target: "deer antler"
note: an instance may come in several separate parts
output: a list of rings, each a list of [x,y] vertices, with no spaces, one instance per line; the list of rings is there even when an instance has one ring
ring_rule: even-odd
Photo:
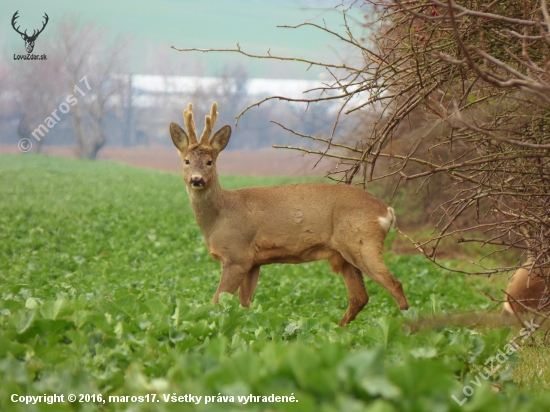
[[[189,102],[188,107],[188,108],[184,110],[183,114],[186,128],[188,132],[189,136],[189,145],[196,144],[197,142],[197,136],[195,124],[193,117],[192,108],[193,110],[193,104]]]
[[[38,32],[35,30],[33,30],[33,35],[29,37],[31,38],[29,39],[36,39],[41,32],[43,31],[47,24],[49,20],[47,13],[44,13],[45,22],[44,20],[43,26]]]
[[[20,26],[15,26],[17,18],[19,17],[18,12],[17,10],[16,12],[12,18],[12,26],[14,30],[26,39],[31,41],[36,40],[39,34],[43,31],[47,24],[49,20],[49,16],[45,12],[44,15],[45,20],[43,23],[43,27],[39,30],[33,30],[33,34],[29,37],[26,29],[24,33],[19,30]]]
[[[205,116],[205,128],[201,136],[200,141],[201,144],[207,144],[209,139],[216,122],[218,114],[217,109],[217,102],[212,103],[210,115]]]
[[[19,16],[18,15],[18,11],[16,11],[12,18],[12,26],[14,30],[18,33],[23,36],[27,36],[26,34],[26,30],[24,33],[18,30],[20,26],[16,27],[18,28],[15,27],[16,21]]]
[[[205,127],[203,132],[200,138],[200,144],[207,144],[218,116],[217,108],[217,104],[218,103],[214,102],[211,107],[211,111],[209,115],[205,116]],[[196,128],[192,112],[193,108],[193,104],[189,102],[187,109],[184,110],[183,114],[186,128],[188,132],[189,136],[189,143],[190,145],[198,143],[197,136]]]
[[[217,120],[218,115],[217,108],[217,103],[215,102],[213,102],[210,115],[212,124],[212,129],[215,125]]]
[[[201,144],[208,143],[208,139],[209,139],[215,124],[218,119],[218,103],[214,102],[210,110],[210,114],[204,118],[204,131],[201,136]]]

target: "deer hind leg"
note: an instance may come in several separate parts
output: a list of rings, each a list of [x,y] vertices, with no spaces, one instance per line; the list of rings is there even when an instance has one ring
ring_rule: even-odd
[[[344,316],[339,323],[339,326],[344,326],[354,320],[357,315],[364,307],[368,302],[369,298],[365,287],[361,271],[351,264],[346,261],[342,267],[341,273],[345,283],[349,299],[349,306]]]
[[[217,290],[212,300],[213,303],[218,303],[219,299],[219,295],[224,292],[234,294],[237,290],[245,277],[250,270],[250,268],[242,265],[236,264],[222,264],[222,273],[219,285]]]
[[[254,266],[245,276],[242,281],[239,288],[239,299],[243,307],[249,308],[250,306],[252,297],[258,282],[260,271],[260,266]]]
[[[389,291],[397,303],[400,310],[407,310],[409,307],[403,289],[401,282],[393,276],[386,266],[381,254],[381,248],[376,245],[369,244],[366,240],[360,238],[358,247],[349,255],[342,253],[343,257],[350,262],[374,281]]]

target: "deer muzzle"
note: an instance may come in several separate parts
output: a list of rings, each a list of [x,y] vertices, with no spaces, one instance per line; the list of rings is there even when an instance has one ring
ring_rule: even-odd
[[[205,181],[201,176],[192,176],[190,180],[190,184],[192,188],[200,189],[204,187],[206,182]]]

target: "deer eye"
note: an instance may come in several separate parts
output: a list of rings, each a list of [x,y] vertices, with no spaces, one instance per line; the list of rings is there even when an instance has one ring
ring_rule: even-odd
[[[185,159],[184,162],[187,166],[188,165],[190,164],[190,161],[187,159]]]
[[[212,161],[208,161],[207,164],[207,166],[212,166]]]

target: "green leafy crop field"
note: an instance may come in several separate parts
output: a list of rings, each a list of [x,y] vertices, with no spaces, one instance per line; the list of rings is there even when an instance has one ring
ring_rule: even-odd
[[[276,265],[264,267],[251,309],[240,308],[237,298],[224,293],[218,306],[211,303],[221,273],[217,262],[210,258],[192,215],[181,176],[103,162],[92,162],[34,156],[1,156],[0,162],[0,410],[5,411],[373,411],[537,411],[550,409],[550,395],[534,388],[527,392],[512,379],[519,355],[505,346],[518,331],[501,327],[481,332],[458,326],[414,329],[409,321],[446,313],[481,311],[493,305],[480,291],[491,291],[485,284],[441,272],[419,256],[397,256],[388,251],[386,258],[390,270],[401,280],[412,309],[401,315],[388,292],[366,279],[371,300],[353,323],[343,328],[336,327],[348,304],[343,280],[332,274],[326,261],[303,265]],[[276,184],[285,180],[272,178],[224,177],[221,184],[227,188]]]

